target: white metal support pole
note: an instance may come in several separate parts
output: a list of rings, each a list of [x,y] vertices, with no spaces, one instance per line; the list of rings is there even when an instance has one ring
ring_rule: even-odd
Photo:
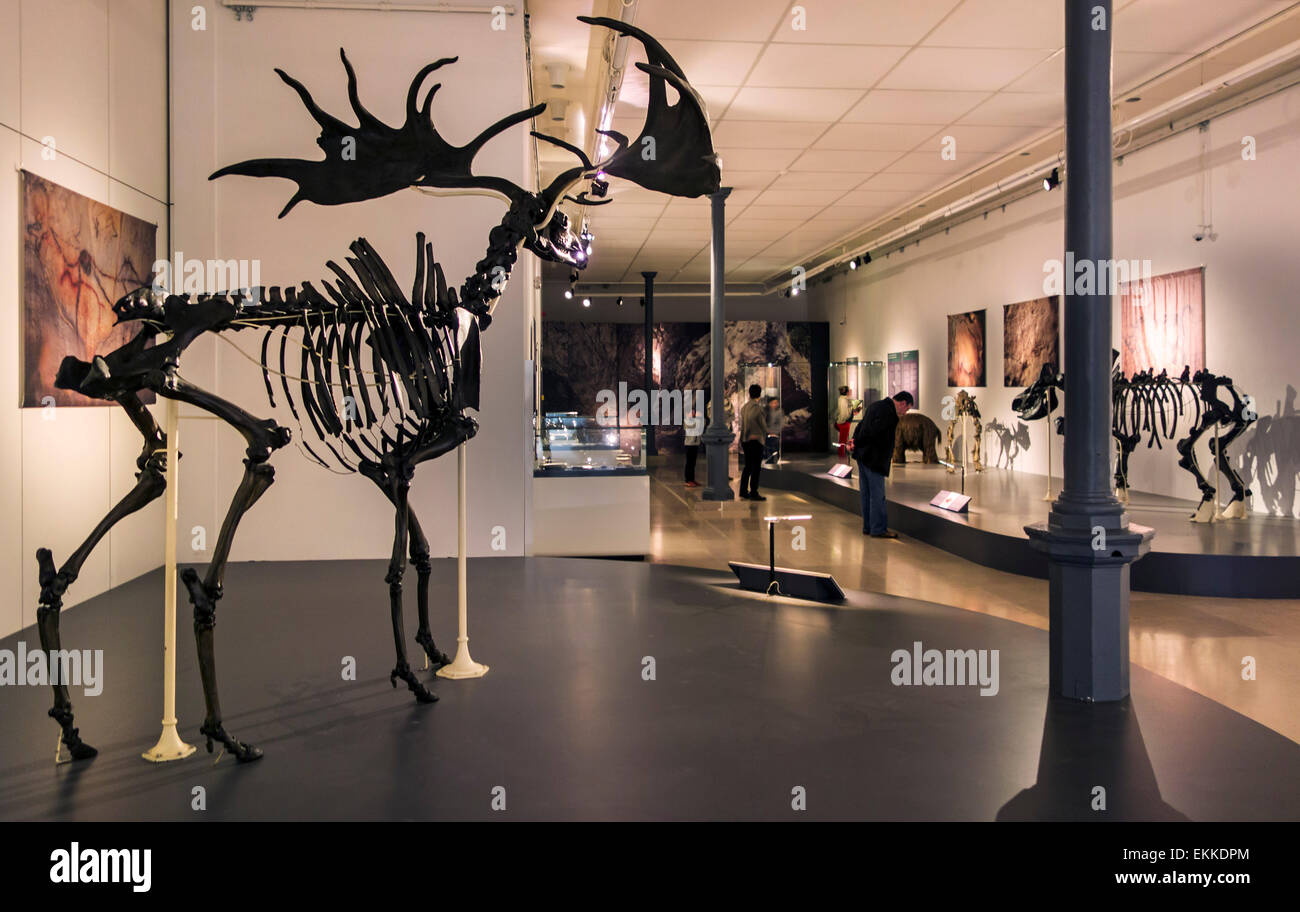
[[[481,677],[489,670],[489,666],[475,662],[471,657],[468,645],[467,622],[467,466],[466,443],[462,442],[458,447],[458,625],[457,652],[452,663],[438,670],[437,676],[453,679]]]
[[[1219,450],[1220,446],[1219,437],[1219,426],[1217,421],[1214,426],[1214,466],[1215,470],[1214,483],[1215,494],[1214,495],[1214,508],[1212,522],[1217,521],[1221,521],[1224,517],[1219,498],[1220,479],[1219,460]]]
[[[1052,476],[1051,443],[1053,427],[1052,426],[1052,411],[1050,405],[1050,398],[1051,392],[1050,388],[1048,392],[1049,398],[1049,408],[1046,425],[1047,433],[1047,488],[1043,500],[1051,502],[1052,498],[1051,488],[1052,486]]]
[[[161,735],[155,746],[143,754],[143,758],[151,762],[163,762],[185,758],[196,751],[195,747],[182,741],[179,737],[175,710],[177,561],[176,556],[176,529],[178,510],[178,402],[168,398],[165,402],[164,429],[166,437],[165,501],[164,620],[164,654],[163,687],[164,703]]]

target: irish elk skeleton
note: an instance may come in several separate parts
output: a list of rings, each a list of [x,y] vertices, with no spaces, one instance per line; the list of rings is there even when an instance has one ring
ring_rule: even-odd
[[[450,287],[423,234],[416,235],[416,271],[408,296],[377,252],[362,238],[352,243],[345,265],[327,261],[329,276],[316,283],[190,296],[144,287],[124,296],[113,308],[119,320],[140,325],[130,342],[89,362],[68,356],[60,367],[55,386],[121,405],[143,437],[136,484],[60,567],[48,549],[39,549],[38,634],[47,653],[60,649],[59,618],[64,596],[92,550],[115,523],[164,494],[167,439],[139,397],[144,390],[207,411],[239,432],[247,443],[243,472],[203,577],[190,568],[181,575],[191,600],[206,713],[200,730],[211,752],[215,739],[242,763],[258,759],[262,751],[233,737],[223,726],[214,653],[214,630],[226,564],[240,520],[274,481],[273,454],[290,443],[291,431],[183,379],[177,370],[186,347],[206,333],[260,335],[260,368],[272,407],[278,390],[301,428],[301,447],[315,462],[369,478],[394,508],[394,545],[386,577],[396,656],[390,682],[402,681],[421,703],[436,701],[407,662],[402,612],[402,584],[408,558],[418,574],[418,643],[435,668],[450,661],[434,644],[429,623],[430,548],[408,498],[415,468],[473,438],[478,424],[466,411],[480,409],[481,338],[522,246],[540,258],[582,269],[587,257],[559,205],[566,199],[585,206],[608,202],[567,193],[585,180],[602,197],[610,175],[671,196],[695,197],[716,192],[721,181],[703,100],[665,49],[646,33],[615,19],[578,17],[638,41],[645,47],[650,90],[645,125],[636,139],[602,130],[617,146],[610,158],[595,164],[576,146],[534,132],[533,136],[574,153],[579,162],[536,193],[503,178],[472,174],[474,155],[494,136],[543,112],[545,104],[504,117],[462,147],[442,139],[430,118],[435,85],[417,102],[425,78],[457,58],[444,58],[421,68],[408,88],[405,123],[395,129],[373,116],[360,104],[355,71],[342,54],[356,127],[321,110],[301,83],[277,69],[319,125],[324,160],[254,159],[222,168],[211,176],[287,177],[299,187],[280,213],[281,218],[301,200],[329,206],[377,198],[409,187],[496,194],[509,203],[505,216],[489,233],[487,253],[458,289]],[[66,685],[57,684],[51,713],[74,760],[93,757],[97,751],[79,737]],[[669,105],[666,90],[671,84],[679,98]]]

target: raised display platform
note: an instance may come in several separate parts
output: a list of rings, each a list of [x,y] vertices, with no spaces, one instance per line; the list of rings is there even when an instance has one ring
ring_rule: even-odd
[[[1248,598],[1300,598],[1300,520],[1262,515],[1210,524],[1195,524],[1188,520],[1196,505],[1193,501],[1132,491],[1128,512],[1130,522],[1156,529],[1150,553],[1131,566],[1131,583],[1133,590],[1177,594]],[[1046,476],[993,468],[966,476],[965,493],[973,496],[967,512],[953,514],[929,503],[941,489],[961,490],[961,474],[948,474],[942,465],[909,464],[893,467],[886,492],[892,529],[992,569],[1046,579],[1047,557],[1031,547],[1023,525],[1047,519],[1050,504],[1042,499],[1048,485]],[[828,473],[840,460],[828,457],[792,457],[776,468],[764,468],[762,486],[805,493],[854,513],[861,512],[856,476],[843,480]],[[1060,492],[1058,478],[1052,492]]]

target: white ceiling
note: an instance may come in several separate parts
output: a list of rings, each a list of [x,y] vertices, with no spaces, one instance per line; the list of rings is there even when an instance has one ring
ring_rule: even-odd
[[[662,41],[706,100],[723,169],[723,184],[735,188],[727,203],[727,280],[759,282],[787,269],[892,211],[1063,124],[1063,3],[1058,0],[803,0],[807,30],[795,30],[786,0],[639,0],[634,23]],[[707,282],[709,271],[709,202],[662,196],[615,180],[612,205],[586,211],[596,240],[585,282],[635,281],[642,270],[657,270],[660,282]],[[1115,0],[1114,81],[1117,95],[1295,3],[1289,0]],[[584,26],[571,19],[593,3],[547,0],[533,9],[534,65],[565,54],[575,62],[585,51]],[[629,60],[612,127],[634,137],[643,123],[647,78],[631,64],[644,58],[638,45]],[[941,142],[947,135],[956,139],[956,159],[941,158]]]

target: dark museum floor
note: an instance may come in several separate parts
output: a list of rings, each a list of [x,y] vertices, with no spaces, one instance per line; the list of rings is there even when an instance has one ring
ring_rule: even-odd
[[[652,560],[691,567],[725,567],[728,560],[766,562],[768,542],[762,515],[808,513],[805,552],[792,553],[787,540],[778,543],[778,564],[833,574],[844,588],[928,601],[1047,629],[1048,581],[989,568],[905,535],[897,540],[877,540],[862,536],[860,517],[816,498],[763,485],[767,503],[732,502],[722,506],[701,502],[700,490],[682,487],[680,457],[654,470],[651,497]],[[1134,591],[1130,601],[1130,653],[1132,662],[1243,714],[1297,742],[1300,737],[1300,600],[1281,598],[1223,598]],[[1248,655],[1256,660],[1256,680],[1242,680],[1242,659]],[[910,463],[906,470],[930,468]]]
[[[47,687],[0,687],[0,819],[788,819],[795,817],[889,820],[1067,818],[1294,820],[1300,817],[1300,745],[1236,712],[1135,664],[1131,701],[1113,705],[1048,705],[1046,632],[1032,626],[932,602],[853,590],[842,608],[773,600],[739,591],[726,572],[625,561],[501,558],[470,562],[471,640],[475,657],[493,668],[482,680],[434,683],[441,702],[425,707],[388,683],[392,652],[381,561],[232,564],[217,626],[223,700],[231,733],[266,749],[265,759],[245,767],[204,753],[156,767],[138,757],[158,736],[162,573],[155,571],[64,613],[64,646],[105,650],[103,694],[73,697],[81,734],[102,752],[92,761],[53,767],[55,736]],[[893,686],[891,653],[920,641],[926,648],[999,650],[997,695],[981,696],[977,686]],[[178,710],[185,738],[195,744],[202,711],[190,627],[184,622],[178,638]],[[453,647],[454,561],[435,563],[436,634],[443,649]],[[30,628],[0,642],[1,649],[36,640]],[[1088,809],[1098,785],[1107,788],[1107,811]],[[807,812],[791,811],[792,789],[806,789]],[[357,681],[340,679],[346,656],[356,658]],[[190,809],[196,786],[206,789],[206,811]],[[506,810],[490,809],[496,787],[505,788]],[[642,680],[647,656],[654,659],[655,680]],[[415,599],[408,586],[408,633]]]

